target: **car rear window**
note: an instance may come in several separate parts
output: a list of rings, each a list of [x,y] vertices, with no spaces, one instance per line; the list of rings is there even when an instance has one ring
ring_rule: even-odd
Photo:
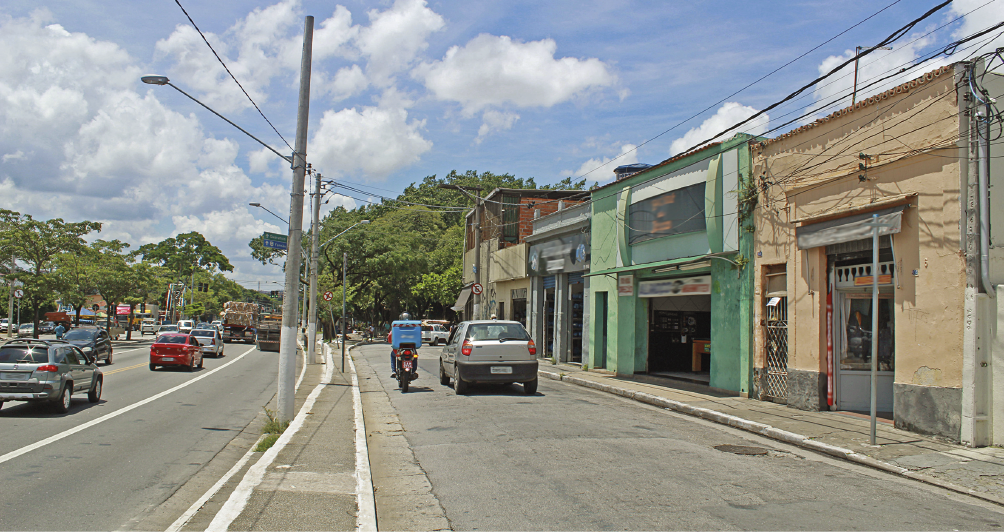
[[[158,337],[155,343],[166,344],[188,344],[188,337],[181,335],[164,335],[159,337]]]
[[[215,337],[217,331],[213,330],[194,330],[190,333],[194,336],[205,337]]]
[[[48,349],[44,347],[30,348],[21,346],[23,347],[6,347],[0,348],[0,363],[15,363],[19,362],[44,363],[48,363]]]
[[[467,338],[473,341],[482,340],[513,340],[526,341],[530,339],[529,335],[521,325],[517,323],[492,323],[490,324],[474,324],[470,325],[467,331]]]

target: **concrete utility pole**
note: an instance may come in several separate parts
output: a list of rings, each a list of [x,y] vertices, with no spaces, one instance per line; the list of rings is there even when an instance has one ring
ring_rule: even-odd
[[[437,188],[456,190],[460,191],[475,200],[475,218],[474,229],[475,243],[474,248],[475,252],[474,263],[474,284],[481,284],[481,218],[482,202],[480,196],[470,194],[466,189],[473,190],[479,192],[483,190],[482,187],[464,187],[456,185],[440,184]],[[474,298],[473,310],[471,319],[483,319],[480,315],[481,294],[473,294]]]
[[[344,374],[345,362],[345,357],[347,336],[345,319],[346,309],[346,281],[347,259],[347,252],[343,252],[343,297],[341,323],[342,340],[341,351],[341,370]]]
[[[284,297],[278,368],[277,412],[280,422],[289,422],[294,418],[295,396],[295,364],[297,328],[296,317],[296,306],[299,283],[299,274],[302,228],[303,187],[306,168],[307,131],[308,125],[312,48],[313,16],[305,16],[304,40],[301,59],[301,71],[296,134],[292,168],[293,176],[291,189],[290,220],[287,239],[287,259],[284,292],[294,297]]]
[[[315,181],[313,199],[310,272],[308,324],[307,340],[308,346],[308,359],[315,363],[323,362],[316,348],[317,310],[317,290],[319,242],[319,219],[321,192],[321,176],[320,172],[315,172]]]

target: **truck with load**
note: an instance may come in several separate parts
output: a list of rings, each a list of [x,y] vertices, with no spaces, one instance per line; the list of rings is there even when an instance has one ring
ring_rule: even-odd
[[[255,339],[255,333],[258,322],[259,308],[258,304],[234,301],[229,301],[224,304],[224,309],[221,315],[221,320],[223,324],[223,330],[222,335],[224,342],[238,342],[253,343]]]
[[[256,332],[256,346],[258,350],[265,351],[280,352],[280,342],[282,318],[281,314],[266,313],[261,315],[259,321]]]

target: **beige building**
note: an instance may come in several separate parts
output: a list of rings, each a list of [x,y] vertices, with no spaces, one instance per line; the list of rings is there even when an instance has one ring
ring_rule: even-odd
[[[877,409],[893,417],[897,427],[975,444],[1004,443],[1001,389],[993,389],[993,358],[1000,368],[1001,350],[991,355],[990,340],[996,328],[995,300],[984,293],[997,290],[980,278],[979,217],[980,154],[976,125],[964,108],[977,105],[970,92],[968,64],[962,63],[939,68],[779,137],[753,144],[753,173],[760,188],[756,203],[753,395],[808,410],[869,411],[872,342],[878,342]],[[872,220],[880,221],[878,331],[872,327]],[[994,409],[999,421],[996,439],[993,434]]]

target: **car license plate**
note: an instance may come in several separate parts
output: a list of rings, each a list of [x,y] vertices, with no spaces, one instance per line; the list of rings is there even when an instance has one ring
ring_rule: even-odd
[[[512,374],[512,368],[507,366],[492,366],[490,372],[493,374]]]
[[[162,357],[161,361],[174,361],[174,357]]]
[[[24,380],[28,380],[28,373],[0,373],[0,379],[7,380],[15,380],[19,381]]]

